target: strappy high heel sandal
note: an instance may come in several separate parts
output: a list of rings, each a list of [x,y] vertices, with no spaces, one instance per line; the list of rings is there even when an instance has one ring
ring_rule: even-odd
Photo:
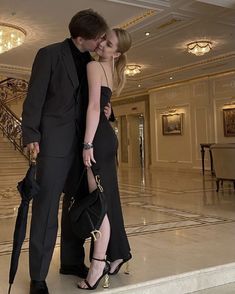
[[[110,266],[108,262],[104,259],[100,259],[92,257],[93,261],[94,260],[105,262],[105,266],[102,274],[98,279],[94,285],[92,287],[86,279],[84,281],[87,286],[87,288],[82,288],[78,283],[77,287],[84,290],[92,290],[96,289],[99,284],[100,280],[104,277],[103,289],[104,288],[108,288],[109,286],[109,278],[108,274],[110,270]]]
[[[123,259],[123,260],[115,269],[112,273],[109,271],[109,275],[116,275],[118,273],[122,266],[123,265],[126,263],[126,267],[124,272],[125,274],[129,274],[129,261],[132,257],[131,252],[129,256],[129,257],[125,259]]]

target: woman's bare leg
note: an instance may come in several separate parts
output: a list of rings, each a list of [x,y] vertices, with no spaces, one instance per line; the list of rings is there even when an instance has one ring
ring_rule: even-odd
[[[109,220],[106,213],[100,228],[101,236],[94,242],[94,246],[93,257],[97,258],[98,259],[105,259],[107,249],[109,241],[110,235],[110,225]],[[86,279],[90,286],[93,286],[102,274],[105,266],[105,262],[98,261],[96,260],[92,260],[91,263],[89,271]],[[88,178],[88,182],[89,190],[90,193],[96,189],[97,187],[93,173],[89,167],[87,173]],[[83,281],[79,283],[79,286],[83,288],[87,288],[87,286],[84,281]]]
[[[118,259],[110,263],[110,273],[113,273],[120,263],[121,264],[123,261],[123,259]]]

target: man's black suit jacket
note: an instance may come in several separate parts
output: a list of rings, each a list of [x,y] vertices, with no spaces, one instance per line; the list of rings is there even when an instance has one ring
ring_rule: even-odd
[[[22,122],[23,144],[26,145],[33,142],[39,142],[40,146],[40,155],[63,157],[69,155],[71,151],[74,151],[76,137],[76,132],[81,135],[80,139],[82,143],[85,126],[85,119],[88,100],[88,92],[80,96],[80,87],[76,70],[68,39],[60,43],[53,44],[39,50],[35,58],[29,83],[28,92],[26,99],[23,106]],[[87,82],[86,77],[83,81]]]

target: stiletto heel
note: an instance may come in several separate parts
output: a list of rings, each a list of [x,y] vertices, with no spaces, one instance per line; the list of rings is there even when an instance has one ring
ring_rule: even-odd
[[[123,260],[115,269],[112,273],[109,271],[109,275],[116,275],[119,271],[121,269],[122,265],[126,263],[126,268],[124,272],[125,274],[129,274],[130,273],[129,270],[129,261],[132,257],[131,252],[129,256],[129,257],[125,259],[123,259]]]
[[[124,273],[126,274],[130,274],[130,272],[129,261],[126,262],[126,267]]]
[[[91,259],[95,260],[105,262],[105,266],[102,274],[98,279],[92,287],[86,279],[84,281],[87,287],[88,288],[83,288],[78,284],[77,283],[77,287],[84,290],[92,290],[96,289],[99,283],[104,276],[104,281],[103,286],[104,288],[108,288],[109,286],[109,279],[108,274],[110,270],[110,266],[108,262],[104,259],[100,259],[92,257],[94,258]]]
[[[109,288],[110,285],[109,280],[109,276],[107,273],[104,277],[103,288]]]

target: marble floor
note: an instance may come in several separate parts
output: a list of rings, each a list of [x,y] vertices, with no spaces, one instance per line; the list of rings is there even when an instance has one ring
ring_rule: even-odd
[[[235,293],[235,284],[220,285],[224,283],[235,282],[235,192],[231,183],[226,183],[217,194],[215,180],[208,171],[203,178],[200,170],[187,171],[147,170],[119,168],[119,177],[121,198],[127,233],[129,237],[133,255],[129,275],[125,275],[123,271],[110,279],[110,288],[103,290],[101,284],[94,293],[148,293],[165,294],[190,293],[194,292],[199,294],[214,293]],[[12,245],[12,236],[19,198],[14,184],[24,175],[24,169],[19,169],[9,178],[1,176],[0,185],[0,294],[7,294],[9,263]],[[56,294],[85,292],[76,288],[77,277],[72,276],[63,276],[58,273],[59,265],[59,252],[60,232],[59,230],[56,246],[47,281],[51,293]],[[21,255],[20,264],[13,288],[12,294],[28,294],[29,283],[28,264],[28,234]],[[207,276],[208,272],[216,272],[221,276]],[[198,280],[199,275],[208,277],[206,281]],[[89,241],[85,243],[87,252],[89,245]],[[198,291],[213,286],[219,287]],[[0,170],[4,169],[0,162]],[[155,283],[159,286],[154,288]],[[206,273],[202,272],[206,268]]]
[[[235,292],[235,283],[228,283],[230,284],[221,285],[223,286],[213,287],[208,289],[195,292],[193,293],[196,294],[234,294]]]

